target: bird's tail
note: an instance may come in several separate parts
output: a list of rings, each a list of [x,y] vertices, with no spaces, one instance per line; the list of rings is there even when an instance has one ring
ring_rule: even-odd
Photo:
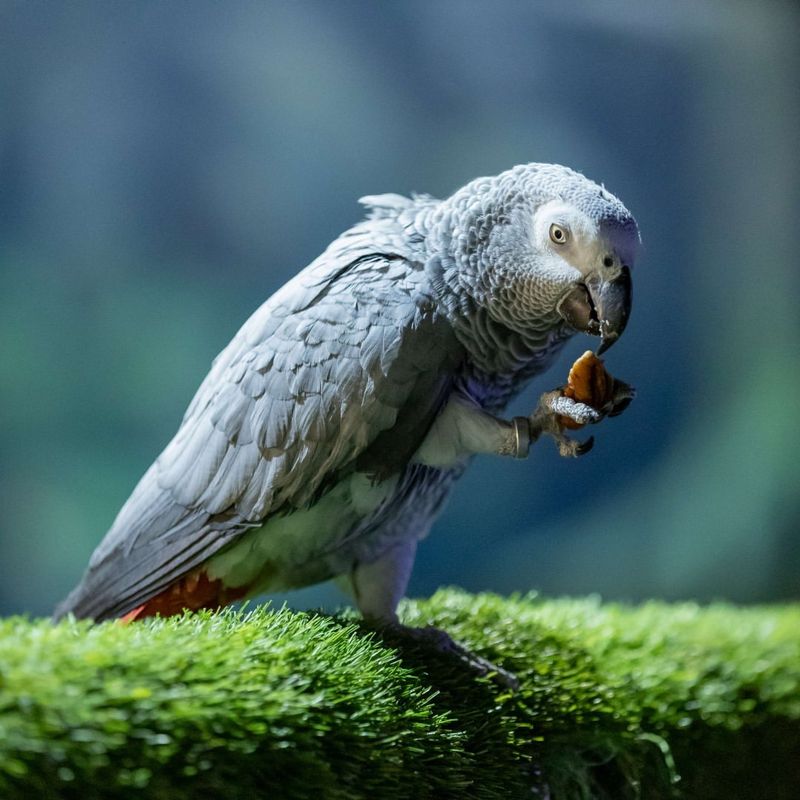
[[[186,610],[217,609],[241,599],[246,595],[250,587],[246,585],[239,587],[225,587],[220,579],[211,579],[203,569],[197,569],[180,578],[158,594],[119,617],[122,622],[128,622],[158,615],[165,617],[179,614]],[[81,584],[56,608],[52,620],[57,621],[69,613],[79,618],[89,617],[88,608],[91,604]]]

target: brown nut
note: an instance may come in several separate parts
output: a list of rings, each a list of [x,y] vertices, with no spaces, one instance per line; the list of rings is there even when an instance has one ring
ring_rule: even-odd
[[[563,395],[590,406],[596,409],[600,409],[613,399],[614,379],[604,368],[603,361],[591,351],[587,351],[574,362],[569,372],[567,385],[563,390]],[[577,429],[583,426],[566,416],[560,416],[559,421],[562,426],[569,429]]]

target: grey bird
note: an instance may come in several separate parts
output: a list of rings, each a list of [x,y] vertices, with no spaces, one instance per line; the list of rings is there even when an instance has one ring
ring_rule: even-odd
[[[178,432],[138,484],[93,555],[81,582],[58,608],[55,616],[133,619],[221,605],[248,596],[300,587],[337,577],[368,621],[397,623],[396,608],[407,587],[418,541],[427,535],[454,484],[475,454],[490,453],[521,458],[543,433],[555,439],[563,456],[581,455],[589,446],[566,437],[559,416],[584,424],[621,412],[632,396],[625,384],[605,408],[596,409],[554,391],[543,394],[530,417],[502,418],[503,407],[535,376],[546,370],[571,335],[580,330],[601,337],[601,352],[623,333],[631,309],[631,269],[641,241],[636,223],[623,204],[601,186],[563,166],[531,163],[471,182],[447,199],[389,194],[361,198],[369,216],[339,236],[317,259],[268,299],[250,318],[214,362],[186,412]]]

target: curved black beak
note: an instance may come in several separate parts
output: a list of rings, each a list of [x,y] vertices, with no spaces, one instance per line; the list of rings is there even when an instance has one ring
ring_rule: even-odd
[[[618,276],[610,281],[606,281],[597,273],[588,276],[585,282],[577,284],[563,297],[557,306],[557,311],[569,325],[579,331],[600,336],[601,340],[598,355],[606,351],[622,334],[627,324],[630,314],[632,299],[632,282],[629,268],[625,265]]]

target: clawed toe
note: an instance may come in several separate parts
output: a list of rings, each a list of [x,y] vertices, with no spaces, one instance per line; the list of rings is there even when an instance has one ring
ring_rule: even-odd
[[[592,449],[594,445],[594,438],[595,437],[591,436],[583,442],[579,443],[575,450],[575,455],[576,457],[584,455]]]
[[[409,639],[429,647],[438,652],[456,660],[476,674],[482,677],[486,677],[505,688],[516,689],[520,686],[517,679],[512,673],[473,653],[456,641],[445,631],[432,626],[418,627],[407,627],[399,624],[395,624],[390,627],[391,632],[397,634],[402,638]]]
[[[635,398],[636,392],[635,388],[615,379],[614,392],[610,406],[610,410],[606,413],[610,418],[620,414],[630,405],[631,401]]]
[[[608,414],[609,417],[613,417],[617,416],[623,412],[630,404],[633,398],[632,397],[628,397],[614,404]]]
[[[562,435],[556,439],[560,455],[563,457],[579,457],[587,453],[593,448],[594,442],[594,436],[590,437],[582,442],[574,440]]]

